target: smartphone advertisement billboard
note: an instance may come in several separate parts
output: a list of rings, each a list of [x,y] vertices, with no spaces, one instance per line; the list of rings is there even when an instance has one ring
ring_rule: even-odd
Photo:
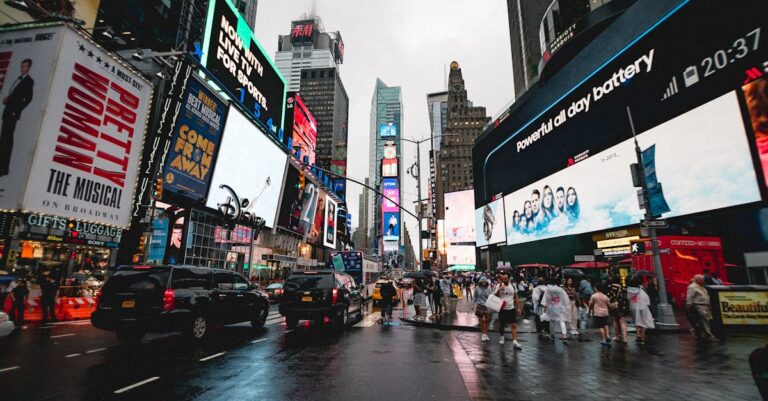
[[[638,162],[635,151],[632,126],[641,150],[655,149],[655,174],[670,210],[662,218],[684,216],[744,205],[758,205],[765,190],[764,168],[760,158],[768,111],[762,65],[768,57],[768,30],[762,17],[768,10],[768,3],[747,7],[733,7],[721,2],[692,1],[682,3],[649,29],[570,89],[558,100],[536,113],[536,119],[521,121],[513,114],[500,124],[485,143],[481,140],[477,145],[488,152],[475,160],[477,202],[487,202],[493,194],[504,193],[508,244],[609,229],[638,223],[644,215],[638,204],[637,188],[633,187],[629,165]]]
[[[388,198],[382,198],[382,212],[400,212],[400,200],[398,184],[398,180],[395,178],[383,178],[382,181],[382,193]]]

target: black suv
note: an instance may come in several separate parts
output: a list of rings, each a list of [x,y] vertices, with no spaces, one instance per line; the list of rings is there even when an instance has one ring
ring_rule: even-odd
[[[306,270],[292,272],[284,284],[282,297],[279,309],[280,314],[286,317],[286,324],[289,329],[295,327],[300,319],[307,320],[313,320],[320,323],[326,318],[330,319],[338,329],[342,329],[351,323],[350,316],[355,316],[359,322],[362,318],[362,306],[363,298],[359,289],[350,275],[330,270]]]
[[[269,302],[267,297],[240,274],[228,270],[183,266],[144,266],[133,265],[118,267],[99,292],[96,309],[91,317],[92,324],[97,328],[116,332],[120,342],[138,342],[147,332],[180,332],[199,341],[210,332],[214,324],[228,324],[250,321],[253,327],[263,327],[269,312]]]

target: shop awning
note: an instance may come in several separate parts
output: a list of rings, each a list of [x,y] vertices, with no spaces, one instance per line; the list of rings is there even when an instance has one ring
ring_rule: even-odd
[[[528,263],[530,264],[523,264],[515,266],[515,268],[521,269],[534,268],[549,268],[554,266],[547,264],[532,263]]]
[[[568,267],[573,268],[600,268],[598,269],[606,268],[610,266],[611,265],[605,262],[579,262],[569,265],[568,266]]]
[[[453,265],[448,268],[449,271],[474,271],[475,269],[475,265]]]

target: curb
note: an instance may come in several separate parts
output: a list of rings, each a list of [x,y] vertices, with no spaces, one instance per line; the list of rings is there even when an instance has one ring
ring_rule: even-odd
[[[400,318],[399,320],[404,323],[417,327],[421,327],[451,331],[457,331],[480,332],[480,328],[476,326],[450,325],[415,320],[404,318]],[[651,333],[656,334],[687,334],[689,330],[687,327],[683,327],[681,326],[677,328],[669,328],[661,329],[657,328],[650,330]],[[589,329],[581,331],[585,333],[597,333],[597,329]],[[528,333],[523,331],[519,333]],[[629,327],[635,327],[630,325]]]

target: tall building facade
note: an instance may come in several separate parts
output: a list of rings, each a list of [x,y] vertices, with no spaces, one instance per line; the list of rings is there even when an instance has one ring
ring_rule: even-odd
[[[445,133],[441,140],[440,150],[437,162],[439,166],[439,190],[436,197],[439,215],[441,218],[444,208],[444,193],[473,189],[472,148],[476,139],[490,119],[487,115],[485,107],[475,107],[468,99],[463,76],[458,63],[455,61],[451,63],[448,82],[449,86],[447,106],[447,115]]]
[[[448,105],[448,91],[427,94],[427,101],[428,113],[430,124],[430,130],[432,138],[429,158],[430,164],[430,180],[429,184],[430,192],[430,206],[432,213],[433,219],[442,218],[442,209],[437,205],[436,194],[442,191],[442,181],[437,178],[441,176],[438,162],[441,145],[442,135],[445,134],[447,127]]]
[[[287,89],[291,91],[298,91],[318,122],[316,157],[316,166],[340,175],[346,175],[347,157],[348,129],[349,99],[339,73],[339,66],[343,63],[344,45],[339,32],[325,32],[320,17],[313,17],[292,21],[289,35],[280,35],[278,39],[278,50],[275,57],[276,65],[288,82]],[[344,200],[346,192],[345,180],[338,179],[335,184],[335,192]]]
[[[401,87],[397,86],[388,86],[381,79],[377,79],[371,105],[370,126],[369,178],[371,179],[371,186],[379,188],[382,184],[382,161],[385,157],[385,153],[389,153],[387,159],[397,159],[398,163],[394,167],[394,174],[388,174],[397,180],[399,187],[402,182],[402,175],[400,139],[403,131],[402,119],[403,115]],[[369,214],[368,218],[371,229],[370,244],[369,248],[373,249],[375,253],[379,254],[379,240],[382,236],[382,198],[377,196],[370,200],[368,206]],[[392,249],[391,245],[386,249]]]
[[[510,34],[510,38],[515,98],[520,97],[532,84],[538,80],[538,69],[542,54],[539,37],[540,25],[547,9],[552,2],[551,0],[507,0]]]
[[[368,240],[370,231],[368,218],[369,214],[369,201],[371,192],[364,188],[362,192],[359,196],[358,203],[358,209],[359,223],[357,228],[354,233],[353,240],[356,249],[361,251],[367,254],[371,254],[369,246],[370,241]],[[366,186],[370,185],[370,179],[366,177],[364,182]]]
[[[256,21],[257,13],[258,0],[237,0],[234,2],[236,7],[248,24],[251,29],[255,30]]]

